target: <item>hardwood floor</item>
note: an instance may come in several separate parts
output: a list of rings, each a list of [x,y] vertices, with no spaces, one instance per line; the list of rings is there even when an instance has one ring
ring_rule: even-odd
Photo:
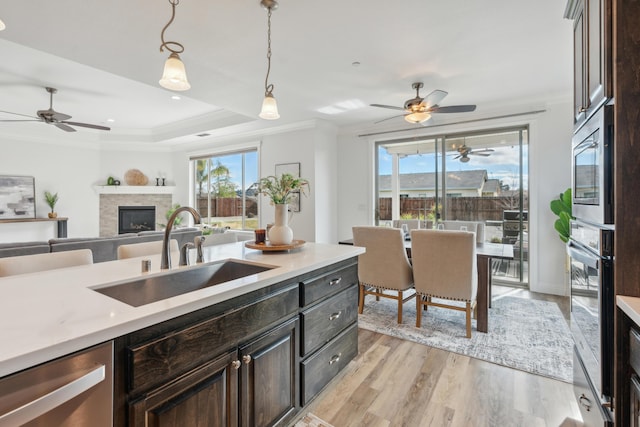
[[[580,413],[570,384],[531,374],[366,330],[359,329],[359,355],[318,397],[308,410],[336,427],[361,426],[582,426]],[[561,304],[561,309],[568,318],[568,298],[536,294],[520,289],[496,287],[493,298],[508,294],[526,298],[556,300]]]

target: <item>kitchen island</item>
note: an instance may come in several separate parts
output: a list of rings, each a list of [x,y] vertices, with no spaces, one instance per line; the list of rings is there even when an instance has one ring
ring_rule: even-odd
[[[285,380],[290,382],[292,392],[288,420],[331,379],[322,373],[329,368],[338,368],[354,356],[353,337],[358,337],[355,310],[357,304],[357,255],[363,252],[362,248],[337,245],[307,243],[304,247],[289,252],[267,253],[246,248],[243,242],[238,243],[204,248],[205,263],[232,259],[274,268],[262,272],[136,307],[124,303],[94,291],[97,287],[172,274],[199,266],[175,267],[169,271],[159,271],[160,257],[144,257],[23,275],[0,279],[3,297],[0,303],[0,378],[5,376],[100,343],[115,340],[115,425],[139,425],[152,412],[165,404],[175,408],[176,402],[157,403],[164,394],[171,395],[177,386],[189,386],[199,374],[224,372],[224,381],[240,388],[236,404],[230,404],[228,395],[223,396],[226,418],[231,414],[231,424],[252,425],[268,424],[261,416],[282,417],[280,413],[266,414],[264,408],[272,408],[287,399],[280,396],[279,401],[268,401],[262,408],[256,393],[268,391],[269,384],[259,384],[249,377],[262,366],[260,360],[266,360],[265,367],[288,357],[292,372],[276,379],[280,388]],[[194,361],[203,351],[192,353],[201,339],[208,343],[211,356],[206,362]],[[141,259],[151,259],[151,270],[145,273],[141,271]],[[259,374],[274,377],[280,374],[272,369]],[[316,325],[321,321],[329,321],[335,328]],[[315,359],[326,356],[330,359],[321,365]],[[178,348],[186,354],[173,353]],[[241,414],[235,420],[233,412]]]

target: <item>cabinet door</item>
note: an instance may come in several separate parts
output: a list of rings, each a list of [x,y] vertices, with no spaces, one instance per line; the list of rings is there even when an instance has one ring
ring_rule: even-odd
[[[585,91],[585,36],[586,30],[584,1],[580,0],[577,4],[574,18],[574,35],[573,35],[574,61],[574,123],[578,123],[584,119],[587,107],[587,103]]]
[[[228,427],[237,426],[238,422],[237,409],[237,375],[239,363],[237,359],[237,349],[226,354],[191,371],[169,383],[149,392],[140,399],[130,404],[130,425],[137,427],[182,427],[186,426],[213,427]]]
[[[279,326],[262,336],[240,348],[240,355],[242,363],[240,386],[240,422],[242,426],[251,427],[273,426],[287,419],[296,412],[298,404],[297,397],[297,343],[296,332],[298,328],[298,322],[297,317]]]
[[[609,35],[609,25],[610,19],[608,10],[609,0],[586,0],[586,12],[585,10],[587,43],[586,50],[587,59],[586,64],[586,80],[585,84],[587,92],[588,115],[596,110],[603,102],[606,98],[611,96],[611,91],[606,85],[609,79],[609,74],[610,70],[606,60],[609,49],[610,38]]]

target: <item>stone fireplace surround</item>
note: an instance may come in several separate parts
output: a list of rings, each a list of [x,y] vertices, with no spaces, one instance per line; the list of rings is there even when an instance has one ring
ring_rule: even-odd
[[[100,194],[99,207],[99,237],[110,237],[118,234],[118,206],[155,206],[156,210],[156,229],[158,229],[158,223],[162,224],[166,223],[165,213],[171,208],[172,202],[172,194]]]

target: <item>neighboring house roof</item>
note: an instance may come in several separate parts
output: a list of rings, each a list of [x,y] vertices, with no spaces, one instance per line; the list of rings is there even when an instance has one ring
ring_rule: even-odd
[[[487,178],[487,170],[471,170],[469,171],[464,171],[448,172],[446,178],[446,183],[447,191],[453,190],[474,189],[474,190],[481,189]],[[435,190],[435,180],[436,176],[433,171],[428,173],[412,173],[399,175],[399,184],[400,190]],[[380,175],[379,180],[379,191],[391,191],[391,175]]]
[[[484,184],[482,191],[484,193],[492,193],[496,194],[500,192],[500,183],[498,179],[487,179]]]

